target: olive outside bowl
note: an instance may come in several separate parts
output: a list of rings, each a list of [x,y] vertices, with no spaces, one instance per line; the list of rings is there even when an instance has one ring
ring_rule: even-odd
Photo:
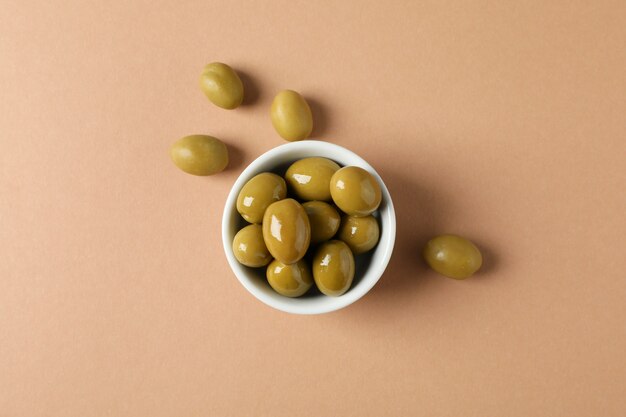
[[[363,159],[350,150],[337,145],[321,141],[306,140],[284,144],[272,149],[257,158],[243,171],[235,182],[227,198],[222,219],[222,235],[224,250],[229,264],[237,278],[246,290],[259,300],[275,309],[294,314],[318,314],[331,312],[345,307],[358,300],[371,290],[383,274],[390,260],[394,245],[396,233],[396,220],[393,204],[388,190],[378,173]],[[237,212],[236,205],[237,196],[246,182],[261,172],[273,172],[282,176],[292,162],[308,157],[323,157],[333,160],[341,166],[358,166],[370,172],[379,182],[382,193],[382,201],[377,214],[380,227],[380,239],[376,247],[368,253],[355,257],[356,269],[354,280],[350,289],[341,296],[333,297],[322,294],[314,287],[300,298],[290,298],[276,293],[270,286],[265,278],[266,268],[250,268],[240,264],[235,258],[232,248],[232,242],[236,233],[247,224]]]

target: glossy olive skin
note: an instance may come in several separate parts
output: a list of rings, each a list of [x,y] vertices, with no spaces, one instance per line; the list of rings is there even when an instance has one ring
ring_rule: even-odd
[[[266,270],[266,275],[268,282],[273,289],[280,294],[289,297],[298,297],[303,295],[311,288],[313,281],[310,270],[305,260],[301,260],[294,264],[290,265],[286,265],[278,260],[273,260]]]
[[[313,126],[313,120],[311,111],[309,105],[300,94],[292,90],[283,90],[276,95],[271,105],[270,113],[272,124],[279,135],[284,139],[288,141],[298,141],[306,138],[311,134]]]
[[[329,204],[321,201],[310,201],[302,204],[303,207],[308,215],[311,228],[311,243],[317,243],[329,240],[336,234],[342,219],[335,208]]]
[[[382,197],[380,186],[375,178],[368,172],[360,167],[352,166],[340,168],[331,179],[330,189],[332,198],[335,204],[346,214],[359,217],[366,216],[372,213],[379,207]]]
[[[312,267],[314,280],[319,290],[324,294],[330,296],[339,296],[345,293],[350,287],[354,278],[355,270],[354,256],[346,243],[338,240],[331,240],[320,245],[314,256]]]
[[[210,136],[202,135],[190,135],[180,139],[173,144],[170,149],[170,156],[176,166],[185,172],[193,175],[202,176],[212,175],[220,172],[224,170],[228,164],[229,159],[227,146],[218,139]]]
[[[242,103],[244,95],[244,90],[242,82],[238,75],[230,66],[219,62],[215,62],[205,66],[200,77],[200,86],[202,90],[212,103],[224,109],[232,109],[236,108]]]
[[[478,248],[469,240],[459,236],[453,235],[441,235],[430,240],[426,245],[423,251],[423,257],[432,269],[445,276],[456,279],[464,279],[469,277],[479,270],[482,264],[482,255]]]
[[[274,258],[285,264],[289,265],[297,262],[304,257],[309,247],[310,241],[311,231],[309,219],[303,207],[296,200],[288,198],[271,204],[266,210],[263,219],[263,237],[269,251]]]
[[[259,224],[251,224],[240,230],[234,237],[232,246],[234,255],[239,262],[244,265],[250,267],[261,267],[267,265],[272,259],[263,239],[262,228]]]
[[[293,163],[286,171],[285,178],[290,191],[298,198],[305,201],[311,201],[315,200],[322,201],[331,201],[330,186],[330,181],[333,175],[341,167],[336,163],[326,158],[318,157],[312,157],[299,160]]]
[[[238,196],[236,205],[238,211],[244,219],[250,223],[261,223],[265,212],[269,205],[286,197],[287,192],[285,180],[276,174],[266,172],[257,175],[249,180],[242,188]]]
[[[370,215],[365,217],[343,216],[337,236],[337,238],[341,240],[347,244],[355,255],[366,253],[377,245],[380,235],[380,230],[378,222],[376,218]]]

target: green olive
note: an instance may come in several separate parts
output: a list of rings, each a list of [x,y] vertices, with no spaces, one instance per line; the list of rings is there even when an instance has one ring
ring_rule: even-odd
[[[365,217],[343,216],[337,238],[345,242],[350,248],[355,255],[361,254],[370,251],[378,243],[380,232],[378,222],[376,218],[370,215]]]
[[[353,254],[345,242],[337,240],[331,240],[321,245],[315,253],[312,267],[314,280],[318,288],[323,294],[331,296],[339,296],[345,293],[351,287],[355,272],[355,263]]]
[[[228,164],[228,150],[225,144],[218,139],[210,136],[202,135],[190,135],[180,139],[173,144],[170,149],[170,154],[171,158],[177,167],[187,173],[200,176],[206,176],[215,174],[224,170]]]
[[[310,201],[302,204],[303,207],[308,215],[311,228],[311,243],[317,243],[331,239],[336,234],[340,224],[341,220],[337,210],[329,204],[321,201]]]
[[[274,258],[287,265],[295,263],[302,259],[308,249],[310,242],[311,231],[308,217],[303,207],[295,200],[289,198],[272,203],[265,211],[263,219],[263,237],[269,251]]]
[[[382,197],[380,186],[376,179],[369,172],[359,167],[351,166],[341,168],[335,173],[331,179],[330,188],[331,195],[334,202],[340,210],[350,215],[359,217],[366,216],[372,213],[379,207]]]
[[[272,173],[265,172],[257,175],[248,181],[242,188],[238,196],[236,205],[238,211],[245,220],[251,223],[261,223],[264,213],[269,205],[286,197],[287,192],[285,182],[282,177]]]
[[[251,224],[240,230],[234,237],[232,246],[235,257],[243,265],[251,267],[261,267],[267,265],[272,259],[263,239],[262,228],[259,224]]]
[[[306,138],[311,134],[313,126],[312,114],[309,105],[299,93],[291,90],[283,90],[276,95],[272,103],[270,112],[272,124],[279,135],[284,139],[288,141],[298,141]]]
[[[275,259],[268,267],[266,273],[268,282],[273,289],[280,294],[289,297],[298,297],[304,294],[311,288],[313,281],[309,267],[303,259],[294,264],[287,265]]]
[[[432,269],[441,274],[454,279],[464,279],[469,277],[479,270],[482,264],[482,255],[478,248],[469,240],[459,236],[453,235],[441,235],[430,240],[426,245],[423,251],[423,257]]]
[[[326,158],[318,157],[311,157],[294,162],[287,170],[285,176],[286,181],[289,188],[299,199],[307,201],[317,200],[322,201],[331,201],[330,186],[330,181],[333,174],[341,167],[336,163]]]
[[[212,103],[224,109],[233,109],[239,106],[243,100],[244,91],[242,82],[238,75],[230,66],[219,62],[215,62],[205,66],[200,77],[200,87]]]

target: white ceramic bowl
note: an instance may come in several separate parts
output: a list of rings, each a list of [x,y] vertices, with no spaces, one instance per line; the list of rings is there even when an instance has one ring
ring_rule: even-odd
[[[367,162],[354,153],[340,146],[322,141],[305,140],[279,146],[265,153],[252,162],[241,174],[233,185],[226,201],[222,222],[222,237],[226,257],[235,275],[244,287],[259,300],[270,306],[288,313],[303,314],[317,314],[330,312],[348,306],[362,297],[376,284],[388,265],[394,246],[396,231],[396,220],[392,201],[389,192],[381,178]],[[288,166],[297,160],[312,156],[325,157],[335,161],[342,166],[358,166],[368,171],[379,181],[382,192],[382,200],[378,213],[381,230],[379,243],[374,249],[366,254],[356,257],[356,272],[352,287],[344,294],[338,297],[330,297],[311,291],[300,298],[289,298],[276,293],[269,285],[265,277],[265,268],[249,268],[239,264],[233,254],[232,242],[235,235],[246,223],[240,216],[236,209],[237,196],[245,183],[254,176],[262,172],[270,171],[282,175]]]

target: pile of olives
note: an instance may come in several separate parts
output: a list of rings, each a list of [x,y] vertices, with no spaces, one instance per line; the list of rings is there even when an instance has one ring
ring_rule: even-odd
[[[380,205],[382,196],[380,186],[375,178],[364,169],[354,166],[341,167],[333,161],[320,157],[311,157],[296,161],[287,169],[283,177],[271,172],[260,173],[245,183],[238,195],[236,206],[241,217],[250,224],[242,228],[234,237],[232,246],[235,258],[243,265],[253,268],[265,267],[268,284],[279,294],[290,297],[301,297],[315,285],[321,293],[330,296],[341,296],[351,287],[355,273],[355,256],[368,252],[378,244],[380,233],[378,221],[373,215]]]
[[[379,185],[369,173],[357,167],[340,167],[333,161],[323,158],[308,158],[295,162],[287,171],[284,178],[272,173],[262,173],[251,179],[242,189],[237,202],[237,209],[244,219],[251,224],[240,230],[233,242],[233,249],[239,262],[253,268],[267,267],[267,281],[279,293],[293,298],[308,292],[314,281],[321,292],[327,295],[341,295],[350,288],[354,274],[354,256],[369,251],[376,245],[380,233],[376,218],[371,215],[378,207],[381,197]],[[482,256],[478,248],[469,240],[455,235],[440,235],[429,241],[421,254],[429,266],[438,273],[456,279],[466,279],[482,267]],[[180,169],[190,174],[204,176],[217,174],[227,167],[229,159],[227,146],[217,138],[205,135],[191,135],[184,137],[173,144],[170,150],[171,159]],[[308,103],[297,91],[283,90],[274,97],[270,110],[270,119],[277,134],[287,141],[296,141],[308,138],[313,130],[313,117]],[[212,103],[224,109],[233,110],[243,103],[244,87],[239,75],[229,66],[223,63],[215,62],[205,66],[200,77],[200,88]],[[310,269],[305,259],[312,261],[312,275]]]

